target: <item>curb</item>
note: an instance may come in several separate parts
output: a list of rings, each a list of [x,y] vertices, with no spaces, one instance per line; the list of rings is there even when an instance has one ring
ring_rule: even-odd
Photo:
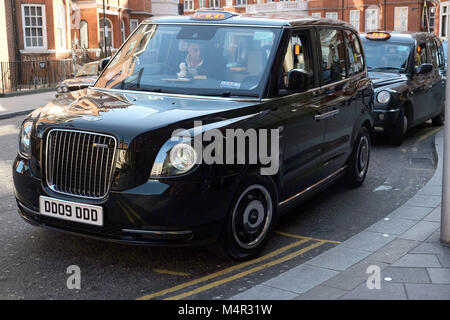
[[[50,88],[45,88],[35,89],[24,91],[18,91],[6,93],[0,93],[0,98],[4,98],[18,96],[28,95],[42,93],[47,92],[56,91],[56,87],[48,87]]]
[[[440,228],[440,218],[436,218],[436,211],[439,207],[442,199],[443,130],[436,133],[434,142],[437,159],[437,165],[434,174],[424,187],[401,206],[377,222],[333,248],[326,251],[310,260],[261,283],[249,289],[229,298],[229,300],[274,300],[309,299],[311,295],[317,299],[334,300],[345,296],[367,281],[366,266],[376,264],[380,266],[382,270],[393,264],[419,244],[425,241]],[[383,296],[382,299],[389,299],[389,296]]]
[[[40,107],[36,107],[32,109],[15,112],[3,114],[0,114],[0,120],[7,119],[22,115],[26,115],[30,113]]]

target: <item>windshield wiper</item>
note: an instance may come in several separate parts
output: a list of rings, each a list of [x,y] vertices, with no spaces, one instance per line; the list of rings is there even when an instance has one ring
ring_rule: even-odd
[[[368,67],[368,71],[379,70],[387,70],[400,71],[404,71],[404,68],[396,67]]]
[[[238,96],[247,97],[257,97],[258,99],[259,95],[258,94],[246,93],[232,93],[228,91],[224,92],[222,92],[221,95],[223,97],[240,97]]]

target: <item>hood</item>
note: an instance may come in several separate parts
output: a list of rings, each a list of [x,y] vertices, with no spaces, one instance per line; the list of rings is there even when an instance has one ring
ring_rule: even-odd
[[[113,134],[123,142],[128,143],[135,137],[146,132],[161,129],[169,130],[169,136],[174,129],[189,129],[193,127],[193,121],[198,120],[206,124],[231,119],[256,113],[257,111],[254,106],[260,104],[259,100],[237,101],[229,99],[223,99],[170,96],[146,93],[128,93],[99,90],[90,88],[68,94],[34,111],[31,115],[36,118],[37,130],[37,135],[42,135],[47,128],[52,127],[87,130]]]
[[[407,79],[405,74],[394,73],[382,72],[369,72],[369,76],[373,83],[375,89],[376,88],[388,85],[393,84],[404,81]]]

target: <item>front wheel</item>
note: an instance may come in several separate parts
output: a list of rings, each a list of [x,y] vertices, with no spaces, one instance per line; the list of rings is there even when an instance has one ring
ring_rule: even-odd
[[[250,177],[244,180],[245,181],[240,187],[233,200],[226,223],[222,240],[222,249],[227,256],[234,260],[248,260],[258,255],[261,250],[264,246],[273,227],[276,221],[277,213],[277,190],[272,180],[269,177],[261,176],[259,177]]]
[[[353,150],[349,160],[345,178],[347,186],[353,188],[361,186],[365,179],[368,170],[370,157],[371,139],[369,132],[366,127],[362,127],[359,132],[358,136],[357,136]]]
[[[396,124],[393,131],[391,133],[389,137],[389,140],[391,144],[395,146],[399,146],[402,144],[404,135],[405,135],[408,129],[408,119],[403,109],[399,116]]]

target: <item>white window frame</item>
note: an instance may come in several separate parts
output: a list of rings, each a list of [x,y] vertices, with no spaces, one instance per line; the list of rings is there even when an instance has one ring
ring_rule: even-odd
[[[321,18],[322,16],[321,17],[321,12],[315,12],[311,14],[311,16],[317,18]]]
[[[130,19],[130,35],[139,25],[139,20],[137,19]],[[133,23],[136,23],[136,27],[133,28]]]
[[[325,16],[328,19],[332,19],[337,20],[338,18],[338,12],[327,12],[326,11]]]
[[[114,44],[114,26],[112,20],[107,17],[106,18],[106,19],[112,27],[110,29],[107,25],[106,28],[107,34],[110,33],[111,35],[111,49],[115,49]],[[99,25],[99,36],[100,42],[102,45],[103,47],[104,43],[104,39],[102,36],[103,31],[104,33],[104,28],[100,26],[100,22]],[[101,21],[103,21],[103,17],[102,17],[98,19]],[[108,40],[108,37],[107,38]]]
[[[57,40],[56,47],[59,49],[65,49],[67,48],[66,31],[66,8],[64,4],[57,4],[55,5],[56,11],[56,15],[54,15],[55,21],[56,36]],[[61,38],[60,39],[58,31],[61,30],[62,34]]]
[[[125,22],[123,18],[121,19],[120,19],[121,35],[122,45],[125,42],[126,38]]]
[[[205,6],[206,0],[199,0],[199,9],[204,8],[205,8]]]
[[[247,0],[236,0],[236,7],[246,6],[247,4]]]
[[[448,29],[449,18],[450,8],[450,1],[446,2],[442,2],[441,0],[440,5],[439,24],[439,36],[442,37],[447,37]],[[445,20],[446,22],[446,30],[443,30],[443,26],[442,21]],[[444,14],[444,8],[446,8],[446,12]]]
[[[48,47],[47,40],[47,31],[46,22],[45,5],[43,4],[34,4],[30,3],[32,4],[23,4],[21,5],[22,15],[22,21],[23,39],[24,49],[29,50],[37,49],[40,50],[45,49],[45,51]],[[42,17],[42,23],[43,41],[43,45],[41,46],[27,46],[26,41],[26,35],[25,16],[25,7],[41,7]]]
[[[194,9],[194,1],[192,0],[184,0],[184,10],[187,11],[193,11]]]
[[[402,31],[400,32],[408,31],[408,16],[409,12],[408,7],[403,6],[401,7],[395,7],[394,10],[394,31]],[[404,23],[406,20],[406,26]],[[405,11],[406,13],[406,18],[405,15]]]
[[[360,29],[360,10],[350,10],[349,16],[350,24],[354,26],[354,27],[359,33]]]
[[[220,0],[209,0],[209,7],[212,8],[216,9],[221,8],[220,3],[221,5]],[[217,7],[216,5],[217,3]]]
[[[369,32],[376,31],[379,29],[379,12],[380,12],[379,8],[369,8],[365,10],[365,32]],[[376,18],[374,21],[375,21],[375,26],[373,26],[368,23],[369,21],[370,15],[369,17],[369,12],[374,13],[374,14]]]

